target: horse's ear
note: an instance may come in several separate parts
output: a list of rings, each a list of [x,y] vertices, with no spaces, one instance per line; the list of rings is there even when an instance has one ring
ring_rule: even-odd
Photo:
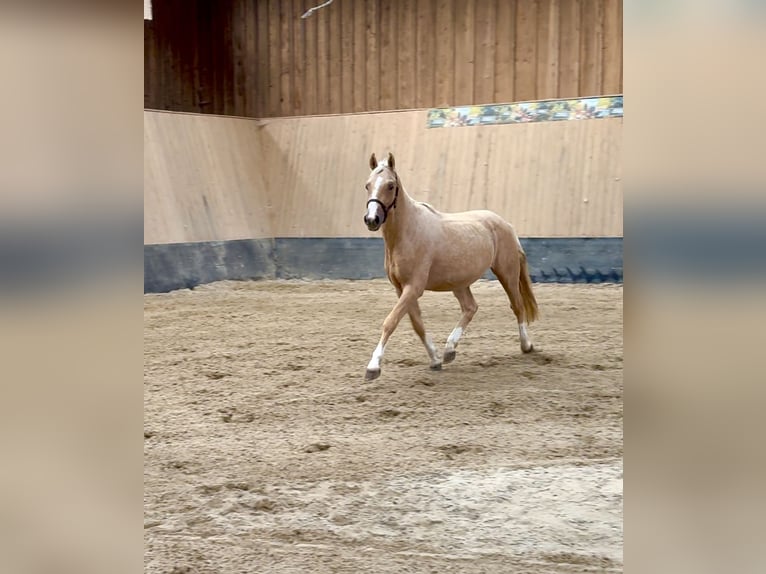
[[[374,153],[372,153],[369,161],[370,169],[373,170],[377,168],[378,163],[376,157]]]
[[[389,152],[387,162],[388,166],[391,170],[395,168],[395,160],[393,154]]]

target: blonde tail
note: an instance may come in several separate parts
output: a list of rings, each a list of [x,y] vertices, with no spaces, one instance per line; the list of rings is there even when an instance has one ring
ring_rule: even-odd
[[[529,275],[526,256],[524,252],[520,250],[520,257],[521,261],[519,279],[519,286],[523,301],[527,322],[531,323],[538,318],[538,307],[536,299],[532,289],[532,283]]]

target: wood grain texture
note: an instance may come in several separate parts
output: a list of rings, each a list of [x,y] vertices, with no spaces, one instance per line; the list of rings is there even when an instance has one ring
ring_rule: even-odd
[[[144,112],[144,210],[144,242],[150,244],[265,237],[271,236],[270,204],[263,178],[264,167],[258,159],[262,156],[256,120],[215,116],[156,112]]]
[[[418,0],[417,5],[416,50],[416,82],[414,107],[423,108],[433,105],[435,94],[436,36],[434,32],[436,28],[436,7],[435,0]]]
[[[603,72],[602,67],[603,49],[603,3],[584,1],[581,6],[581,11],[580,66],[579,88],[578,93],[585,96],[602,95],[602,82]]]
[[[353,111],[354,93],[354,77],[353,73],[354,51],[354,3],[345,2],[340,4],[341,20],[341,88],[341,113],[349,113]]]
[[[613,94],[622,93],[622,63],[623,41],[623,23],[622,2],[615,0],[604,4],[602,59],[603,78],[602,89],[603,94]]]
[[[304,20],[299,17],[304,13],[303,0],[293,0],[291,21],[292,23],[292,36],[293,40],[292,55],[292,68],[291,75],[293,76],[291,81],[292,91],[290,98],[290,102],[292,110],[288,115],[301,115],[304,108],[304,99],[305,89],[304,74],[306,58],[306,50],[305,41],[306,33]]]
[[[474,98],[475,78],[475,42],[474,38],[475,30],[475,0],[461,0],[455,3],[455,41],[454,64],[454,105],[469,105],[475,102]]]
[[[331,88],[330,81],[330,43],[331,43],[329,31],[330,15],[329,11],[322,10],[315,14],[317,29],[317,106],[316,113],[323,114],[331,113],[330,104],[330,92]]]
[[[536,99],[549,99],[556,98],[558,94],[558,69],[560,34],[559,28],[560,18],[559,12],[560,0],[539,0],[537,29],[538,30],[537,45]]]
[[[514,69],[515,73],[515,85],[514,100],[521,101],[535,99],[537,94],[537,41],[538,31],[537,27],[538,17],[538,0],[518,1],[516,15],[516,43]]]
[[[365,110],[371,111],[380,110],[380,77],[379,73],[380,65],[379,34],[379,27],[380,23],[379,16],[380,12],[379,7],[380,0],[366,0],[366,13],[365,28],[366,50],[365,65],[366,63],[366,81],[365,85],[366,91],[366,105]]]
[[[380,18],[380,47],[381,53],[380,86],[380,108],[384,110],[390,110],[398,108],[398,81],[399,59],[397,36],[399,1],[395,0],[381,2]]]
[[[366,162],[371,150],[380,155],[393,151],[404,187],[416,200],[427,201],[443,212],[485,208],[494,210],[513,223],[522,236],[622,236],[622,185],[621,180],[622,118],[473,127],[426,129],[423,110],[352,115],[257,120],[159,112],[144,112],[145,152],[145,243],[166,243],[260,237],[358,237],[370,235],[360,221],[366,199],[363,184],[370,172]]]
[[[473,97],[472,103],[481,104],[494,102],[495,64],[496,56],[495,52],[496,44],[495,36],[496,32],[496,3],[491,0],[478,0],[475,5],[475,44],[474,48],[475,60],[475,71]]]
[[[453,74],[454,76],[455,39],[454,0],[437,0],[436,35],[436,63],[434,71],[435,77],[435,93],[434,106],[439,107],[451,106],[455,104]]]
[[[516,0],[497,0],[496,9],[495,61],[494,66],[495,73],[493,102],[513,102],[515,95],[515,60],[516,38]]]
[[[404,109],[411,109],[416,107],[417,74],[416,69],[417,47],[416,41],[417,13],[417,0],[398,0],[397,36],[396,40],[398,56],[397,83],[397,108]],[[384,53],[381,57],[386,64],[390,61],[388,55]]]
[[[366,80],[366,63],[367,53],[366,30],[366,2],[360,0],[353,3],[354,17],[354,41],[353,64],[354,89],[353,94],[353,112],[360,112],[372,109],[367,105],[366,98],[367,93]]]
[[[291,115],[292,111],[291,99],[293,91],[294,74],[292,74],[292,70],[294,59],[292,53],[296,44],[293,34],[292,18],[293,16],[292,4],[293,0],[280,0],[279,5],[279,19],[280,39],[281,43],[280,50],[280,70],[279,74],[280,96],[279,107],[281,116]]]
[[[317,3],[313,0],[222,0],[214,3],[203,0],[167,0],[155,6],[154,20],[145,22],[145,108],[258,117],[277,117],[484,104],[622,93],[622,0],[338,0],[302,20],[300,16]]]

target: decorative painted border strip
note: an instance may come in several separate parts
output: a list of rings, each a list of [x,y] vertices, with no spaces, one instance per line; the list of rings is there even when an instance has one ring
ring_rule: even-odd
[[[193,287],[201,284],[224,280],[293,279],[344,279],[359,280],[385,277],[383,240],[378,237],[363,238],[292,238],[258,239],[155,245],[144,245],[144,293],[153,293]],[[522,238],[521,241],[527,254],[531,279],[535,282],[575,283],[622,283],[622,237],[584,238]],[[483,278],[496,279],[489,270]]]
[[[593,119],[623,116],[623,95],[557,100],[549,100],[475,106],[429,109],[427,117],[427,128],[492,125],[554,121]]]

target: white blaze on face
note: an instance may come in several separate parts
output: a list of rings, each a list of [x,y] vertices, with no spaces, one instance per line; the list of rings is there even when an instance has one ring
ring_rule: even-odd
[[[369,199],[379,199],[378,196],[380,189],[384,182],[382,175],[378,175],[378,176],[374,183],[373,182],[372,192]],[[367,219],[373,220],[381,206],[376,202],[369,202],[367,206]]]

